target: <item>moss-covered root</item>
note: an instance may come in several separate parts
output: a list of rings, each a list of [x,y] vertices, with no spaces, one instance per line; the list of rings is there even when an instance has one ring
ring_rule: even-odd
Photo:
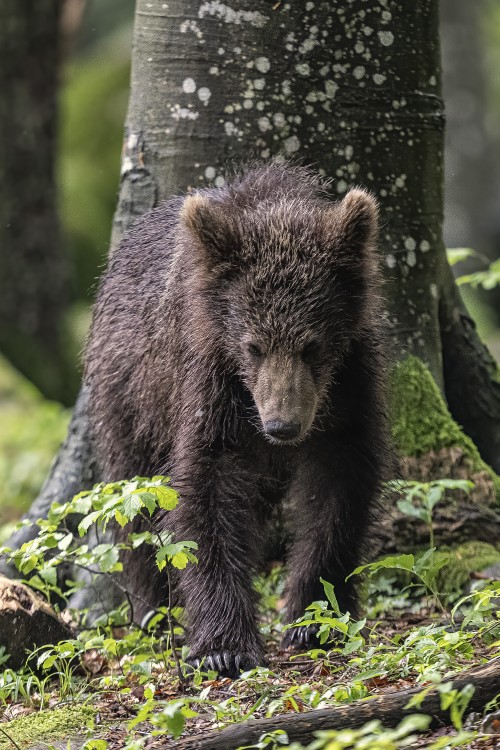
[[[84,733],[87,728],[91,726],[96,710],[88,706],[73,705],[69,707],[57,708],[44,710],[14,719],[0,724],[2,731],[0,735],[0,750],[10,750],[14,747],[13,743],[20,748],[27,748],[40,743],[50,743],[62,739],[68,739],[80,733]]]
[[[391,420],[392,432],[396,447],[402,457],[419,458],[436,455],[447,455],[450,465],[448,473],[441,472],[441,476],[430,476],[426,479],[433,479],[453,476],[454,455],[460,459],[462,474],[464,466],[470,467],[470,479],[474,481],[475,475],[483,486],[485,478],[500,502],[500,477],[482,460],[478,450],[473,442],[453,419],[441,394],[428,368],[420,359],[412,356],[395,365],[391,374]],[[483,501],[488,500],[484,492]],[[437,463],[429,461],[430,466]]]

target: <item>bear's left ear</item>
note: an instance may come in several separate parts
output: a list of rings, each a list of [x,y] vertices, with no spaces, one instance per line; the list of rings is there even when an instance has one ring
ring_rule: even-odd
[[[378,232],[378,205],[376,199],[366,190],[359,188],[353,188],[346,195],[343,200],[332,209],[333,225],[330,230],[336,233],[337,242],[347,250],[360,252],[373,246],[376,241]]]
[[[198,244],[207,259],[213,264],[219,266],[229,266],[233,263],[237,246],[237,228],[233,216],[228,212],[227,207],[199,193],[195,193],[186,197],[180,211],[180,218],[183,225],[187,228]]]

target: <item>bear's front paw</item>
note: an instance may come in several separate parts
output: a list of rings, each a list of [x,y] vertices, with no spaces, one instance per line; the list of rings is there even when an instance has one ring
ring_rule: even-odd
[[[214,651],[202,654],[199,653],[191,655],[187,658],[186,663],[194,669],[200,668],[204,671],[212,670],[217,672],[220,677],[228,677],[232,679],[236,679],[240,673],[252,669],[262,663],[261,656],[254,652],[221,650],[222,651]]]
[[[304,625],[302,626],[292,627],[286,630],[282,638],[282,648],[286,649],[291,648],[298,650],[307,650],[320,647],[320,643],[318,637],[319,626],[315,625]]]

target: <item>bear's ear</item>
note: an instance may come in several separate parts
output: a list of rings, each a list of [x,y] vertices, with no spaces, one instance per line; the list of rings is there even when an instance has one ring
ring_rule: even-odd
[[[198,242],[205,255],[216,265],[228,266],[232,264],[237,244],[237,228],[234,219],[228,212],[226,207],[202,194],[196,193],[186,197],[180,212],[180,220]]]
[[[335,230],[339,244],[349,251],[360,252],[373,246],[376,241],[378,232],[378,205],[376,200],[369,192],[359,188],[354,188],[349,191],[341,202],[335,206]]]

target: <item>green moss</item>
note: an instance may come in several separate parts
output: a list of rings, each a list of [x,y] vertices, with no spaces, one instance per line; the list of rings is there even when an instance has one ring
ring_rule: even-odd
[[[490,544],[478,541],[470,541],[460,545],[452,550],[443,550],[436,553],[437,559],[441,555],[445,555],[447,560],[446,564],[439,572],[437,576],[437,587],[439,591],[448,594],[462,591],[464,587],[469,580],[471,573],[479,572],[500,561],[500,549]]]
[[[415,457],[444,448],[460,447],[471,460],[474,472],[486,471],[492,478],[495,484],[496,494],[500,499],[500,479],[482,459],[474,443],[453,419],[441,394],[429,370],[420,359],[411,356],[394,366],[391,377],[391,417],[392,433],[396,446],[402,455]]]
[[[12,750],[14,744],[7,738],[9,737],[21,748],[30,746],[36,743],[51,742],[63,738],[69,738],[91,725],[96,710],[88,706],[72,705],[71,707],[57,708],[44,710],[6,722],[0,724],[3,731],[0,735],[0,750]]]

